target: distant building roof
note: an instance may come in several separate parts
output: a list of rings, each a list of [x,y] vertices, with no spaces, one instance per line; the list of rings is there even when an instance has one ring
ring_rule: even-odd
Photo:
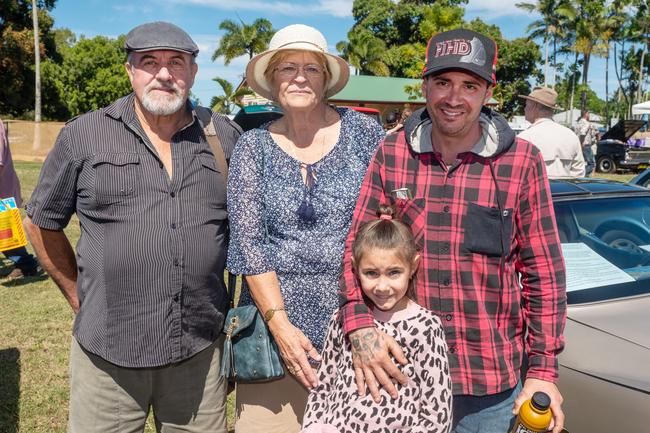
[[[414,99],[409,99],[409,94],[406,90],[407,85],[421,87],[422,79],[416,79],[359,75],[351,75],[347,84],[340,92],[329,98],[330,101],[357,103],[384,104],[426,104],[425,98],[419,96]],[[242,103],[245,105],[269,103],[267,99],[255,94],[256,95],[247,95],[242,98]],[[485,104],[495,106],[499,104],[496,99],[492,98]],[[237,89],[247,85],[246,81],[244,78]]]
[[[424,104],[425,100],[421,96],[414,99],[409,99],[409,93],[406,92],[405,87],[414,85],[419,86],[423,83],[421,79],[416,79],[384,77],[357,75],[351,75],[347,85],[338,93],[329,98],[330,100],[339,101],[360,101],[372,103],[415,103]]]

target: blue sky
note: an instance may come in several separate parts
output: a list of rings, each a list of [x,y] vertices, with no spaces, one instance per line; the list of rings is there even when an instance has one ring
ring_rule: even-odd
[[[221,34],[218,25],[224,19],[242,20],[247,23],[261,17],[269,19],[277,29],[296,22],[317,27],[325,35],[332,53],[336,43],[347,38],[347,32],[354,23],[351,14],[353,0],[318,0],[312,1],[290,0],[65,0],[58,0],[52,12],[56,28],[67,27],[79,36],[93,37],[97,35],[112,37],[127,33],[130,29],[142,23],[159,20],[172,22],[186,30],[199,45],[200,53],[198,58],[199,70],[193,90],[203,104],[208,104],[212,96],[221,93],[219,85],[211,79],[216,76],[225,78],[236,85],[240,81],[248,59],[243,57],[234,60],[227,68],[221,58],[212,63],[211,57],[218,44]],[[498,25],[507,39],[525,36],[526,26],[535,18],[515,8],[514,4],[522,0],[470,0],[466,7],[465,18],[469,20],[478,17],[489,23]],[[590,69],[590,85],[600,96],[604,98],[604,63],[596,58]],[[610,78],[610,89],[616,86]]]

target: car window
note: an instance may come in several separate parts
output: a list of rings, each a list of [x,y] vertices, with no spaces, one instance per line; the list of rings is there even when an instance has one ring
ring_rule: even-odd
[[[629,182],[629,183],[641,186],[648,188],[650,187],[650,169],[648,169],[638,175]]]
[[[599,287],[639,286],[650,287],[650,197],[599,198],[556,202],[555,207],[557,225],[567,269],[567,291],[577,291]]]

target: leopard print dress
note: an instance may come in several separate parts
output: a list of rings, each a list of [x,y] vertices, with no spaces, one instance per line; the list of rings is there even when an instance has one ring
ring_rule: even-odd
[[[398,367],[409,379],[407,386],[398,386],[399,397],[393,400],[386,391],[381,390],[381,402],[375,403],[368,392],[363,398],[357,394],[350,344],[346,339],[336,313],[331,317],[322,355],[322,362],[318,372],[319,385],[310,393],[303,423],[303,429],[312,424],[335,426],[341,433],[447,433],[451,431],[452,413],[452,401],[451,384],[444,333],[439,317],[411,301],[406,309],[393,313],[375,310],[375,322],[378,328],[395,339],[400,345],[409,361],[408,365]]]

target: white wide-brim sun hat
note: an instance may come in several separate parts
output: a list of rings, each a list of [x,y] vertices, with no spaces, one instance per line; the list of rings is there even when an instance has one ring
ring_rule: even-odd
[[[330,97],[344,88],[349,78],[349,67],[347,62],[341,57],[328,53],[326,40],[320,31],[312,27],[300,24],[294,24],[283,28],[275,33],[270,42],[268,50],[253,57],[249,62],[246,68],[246,79],[249,86],[258,94],[270,100],[274,99],[272,93],[271,84],[266,78],[264,73],[268,66],[269,62],[275,53],[282,50],[302,50],[320,53],[326,57],[331,77],[326,86],[326,98]]]

